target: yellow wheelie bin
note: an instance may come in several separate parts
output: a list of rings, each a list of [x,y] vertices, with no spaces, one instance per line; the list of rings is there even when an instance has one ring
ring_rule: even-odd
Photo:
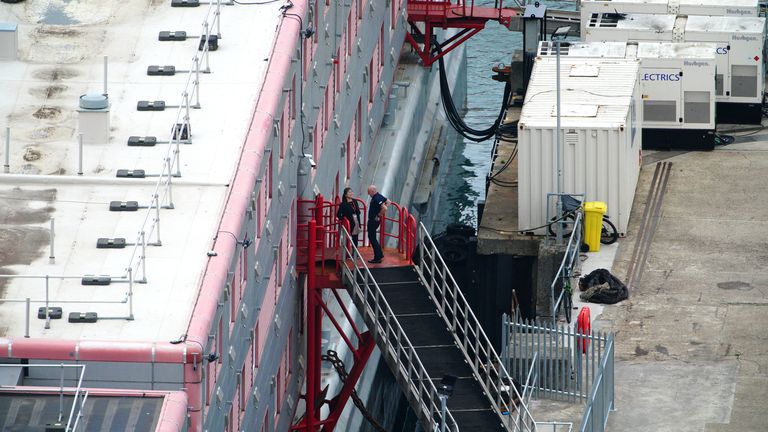
[[[585,216],[584,221],[584,241],[589,247],[589,252],[597,252],[600,248],[600,242],[602,227],[602,220],[607,211],[607,205],[603,202],[585,202],[583,207]]]

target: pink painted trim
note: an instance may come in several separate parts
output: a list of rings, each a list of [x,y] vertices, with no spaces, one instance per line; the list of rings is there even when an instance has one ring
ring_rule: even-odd
[[[158,419],[158,424],[154,432],[180,432],[184,430],[184,427],[187,422],[187,407],[188,401],[186,393],[182,392],[170,392],[165,398]]]
[[[15,358],[38,359],[72,361],[92,361],[158,363],[177,363],[182,364],[202,361],[202,347],[189,343],[172,344],[168,342],[85,340],[57,340],[41,338],[0,338],[0,358]]]
[[[246,209],[250,206],[251,193],[258,178],[258,171],[266,147],[271,139],[274,119],[279,118],[282,110],[279,104],[282,97],[282,89],[289,74],[296,45],[299,41],[300,25],[298,19],[287,17],[282,20],[276,36],[264,81],[243,150],[217,231],[239,232],[243,226]],[[204,344],[212,327],[220,295],[227,281],[229,267],[236,249],[234,240],[229,236],[224,236],[213,246],[218,255],[210,258],[204,273],[200,289],[187,331],[187,339]],[[290,13],[305,17],[307,9],[307,1],[295,1]]]

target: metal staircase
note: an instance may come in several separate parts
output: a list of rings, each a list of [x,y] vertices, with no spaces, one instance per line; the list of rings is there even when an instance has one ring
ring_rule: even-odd
[[[375,344],[379,349],[425,431],[531,432],[536,430],[536,425],[515,382],[509,376],[425,228],[405,209],[393,203],[389,208],[394,217],[384,216],[379,234],[381,245],[397,246],[384,249],[384,262],[369,266],[366,260],[372,253],[363,238],[361,247],[352,243],[347,225],[336,218],[337,202],[328,202],[319,195],[312,200],[299,200],[299,219],[297,225],[297,271],[306,275],[307,297],[307,360],[305,394],[306,415],[293,426],[292,430],[312,432],[333,430]],[[354,357],[354,364],[338,395],[331,397],[320,388],[322,316],[327,316]],[[367,332],[357,328],[354,318],[337,293],[338,289],[346,289],[367,326]],[[345,316],[334,317],[321,290],[329,290]],[[340,324],[340,318],[348,322],[353,334],[347,334]],[[328,414],[323,416],[322,405],[328,405]],[[365,218],[365,202],[359,202]]]
[[[413,252],[414,258],[399,265],[369,268],[359,249],[350,243],[347,231],[341,227],[339,244],[342,279],[390,368],[425,429],[429,431],[441,430],[443,418],[440,396],[436,384],[445,374],[456,378],[454,395],[448,400],[445,416],[446,431],[536,431],[536,425],[522,398],[516,385],[509,376],[424,226],[419,224],[417,230],[400,238],[417,237],[409,243],[417,250],[406,248],[406,256]],[[400,229],[409,230],[405,224]]]

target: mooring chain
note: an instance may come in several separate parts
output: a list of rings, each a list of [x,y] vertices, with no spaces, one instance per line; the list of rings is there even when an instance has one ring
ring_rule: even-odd
[[[354,404],[358,409],[369,424],[375,428],[377,432],[388,432],[370,413],[357,393],[356,389],[352,388],[351,397]],[[322,361],[330,362],[339,376],[341,382],[345,383],[348,377],[348,373],[344,363],[338,356],[337,352],[328,349],[327,354],[322,355]]]

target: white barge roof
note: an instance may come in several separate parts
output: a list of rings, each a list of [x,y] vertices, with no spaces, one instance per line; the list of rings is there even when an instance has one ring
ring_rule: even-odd
[[[251,121],[279,23],[281,2],[255,6],[222,5],[220,47],[209,55],[210,73],[200,75],[200,109],[190,110],[191,143],[179,146],[180,177],[172,180],[173,210],[160,210],[160,246],[146,248],[146,284],[133,284],[133,320],[110,319],[91,324],[67,323],[69,312],[97,312],[100,318],[128,316],[126,297],[129,284],[113,282],[110,286],[81,286],[81,275],[124,275],[142,249],[96,249],[97,238],[123,237],[133,243],[141,230],[151,228],[156,213],[143,207],[134,212],[111,212],[108,207],[111,201],[138,201],[139,206],[150,205],[157,183],[166,157],[175,146],[128,147],[128,136],[153,136],[167,141],[178,114],[176,107],[160,112],[137,112],[138,100],[164,100],[169,105],[180,105],[189,74],[170,76],[147,76],[149,65],[174,65],[179,72],[192,69],[205,19],[215,34],[213,7],[171,8],[170,1],[116,0],[89,2],[56,0],[45,2],[28,2],[0,7],[0,22],[18,23],[18,61],[0,61],[0,139],[5,142],[5,128],[10,127],[10,174],[0,174],[0,236],[4,245],[0,255],[0,273],[29,277],[0,280],[0,336],[23,337],[25,332],[25,298],[32,298],[31,338],[171,341],[184,333],[188,324],[231,179]],[[88,92],[103,93],[103,56],[108,56],[108,88],[111,125],[108,142],[83,145],[83,175],[78,177],[78,96]],[[52,322],[48,330],[36,316],[46,293],[45,276],[51,275],[48,281],[51,306],[63,307],[64,318]],[[191,37],[185,41],[158,42],[159,31],[186,31]],[[146,170],[146,179],[116,179],[117,169]],[[55,218],[54,261],[49,260],[49,219]],[[133,268],[135,280],[142,277],[140,268]],[[146,239],[153,242],[156,231]]]
[[[614,59],[593,59],[561,57],[561,127],[566,128],[612,128],[624,124],[632,99],[636,84],[639,65],[638,60]],[[543,57],[537,59],[534,66],[519,122],[522,127],[554,128],[556,124],[556,57]]]

